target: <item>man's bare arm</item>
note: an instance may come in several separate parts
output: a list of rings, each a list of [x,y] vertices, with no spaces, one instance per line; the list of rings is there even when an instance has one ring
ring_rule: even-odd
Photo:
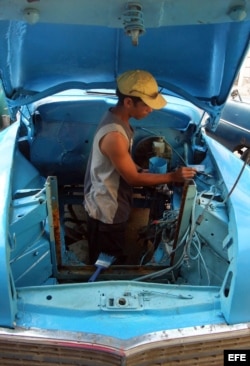
[[[150,186],[168,183],[173,182],[183,182],[194,177],[196,173],[195,169],[187,167],[183,167],[178,169],[174,172],[163,174],[156,174],[152,173],[144,172],[139,173],[137,167],[128,151],[128,141],[121,133],[117,132],[111,132],[103,137],[100,143],[100,148],[103,154],[107,156],[111,161],[114,166],[119,173],[128,184],[132,186]]]

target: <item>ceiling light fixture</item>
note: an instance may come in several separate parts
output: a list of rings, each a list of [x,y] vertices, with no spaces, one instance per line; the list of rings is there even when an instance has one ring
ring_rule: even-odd
[[[124,30],[127,35],[131,37],[132,41],[133,46],[138,46],[139,40],[139,36],[140,36],[145,33],[144,23],[143,18],[142,7],[139,3],[128,3],[125,11],[123,14],[123,20]]]

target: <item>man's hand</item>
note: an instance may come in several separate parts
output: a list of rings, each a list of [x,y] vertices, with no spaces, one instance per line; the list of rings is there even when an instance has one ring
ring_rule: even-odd
[[[189,180],[194,178],[197,172],[194,168],[188,167],[181,167],[176,170],[177,171],[172,172],[173,182],[182,182],[186,180]]]

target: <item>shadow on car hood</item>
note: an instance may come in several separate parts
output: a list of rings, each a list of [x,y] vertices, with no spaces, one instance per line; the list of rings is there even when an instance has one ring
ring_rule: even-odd
[[[100,0],[60,2],[53,0],[48,2],[34,1],[20,1],[16,3],[3,0],[1,4],[0,23],[0,65],[2,82],[10,107],[17,107],[64,89],[77,86],[81,88],[114,88],[117,75],[129,69],[144,69],[150,71],[156,78],[161,88],[170,90],[190,100],[210,112],[217,113],[216,106],[224,104],[248,47],[250,26],[250,1],[235,1],[233,7],[231,1],[219,0],[215,2],[203,1],[201,6],[200,0],[150,1],[142,0],[135,4],[122,0],[113,0],[106,2]]]

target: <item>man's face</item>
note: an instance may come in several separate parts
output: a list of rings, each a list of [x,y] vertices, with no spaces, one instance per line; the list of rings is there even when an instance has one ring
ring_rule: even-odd
[[[150,113],[154,110],[142,101],[136,101],[136,102],[130,98],[125,98],[129,100],[127,105],[128,107],[130,117],[132,117],[138,120],[144,118]]]

